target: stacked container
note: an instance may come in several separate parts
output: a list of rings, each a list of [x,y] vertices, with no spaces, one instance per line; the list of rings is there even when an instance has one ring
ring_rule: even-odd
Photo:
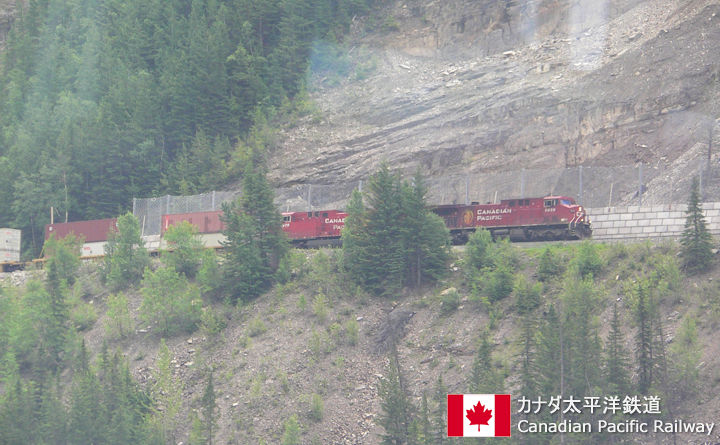
[[[18,262],[20,259],[21,235],[21,231],[19,230],[7,228],[0,228],[0,263],[13,262]]]

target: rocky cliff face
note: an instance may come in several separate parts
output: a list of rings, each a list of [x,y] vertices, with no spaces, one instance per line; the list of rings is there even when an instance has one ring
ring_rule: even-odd
[[[532,184],[542,184],[543,190],[561,192],[565,166],[614,167],[646,163],[645,179],[652,182],[658,201],[668,198],[667,191],[678,178],[696,170],[695,158],[706,157],[708,142],[719,135],[716,119],[720,117],[720,3],[710,1],[640,0],[572,1],[568,0],[515,2],[455,0],[441,1],[417,0],[391,3],[376,19],[388,30],[385,34],[364,34],[360,24],[350,54],[360,64],[372,59],[378,68],[367,80],[347,80],[336,87],[326,87],[322,77],[314,78],[314,97],[321,107],[321,119],[304,122],[283,134],[273,162],[273,178],[280,187],[308,183],[337,184],[336,191],[370,174],[382,159],[407,172],[419,167],[431,177],[432,195],[448,201],[464,199],[464,190],[449,191],[443,178],[454,175],[472,177],[471,199],[487,199],[479,190],[496,190],[502,196],[518,193],[518,175],[511,175],[497,185],[497,172],[527,169],[533,172],[524,182],[524,191],[535,190]],[[616,183],[616,201],[631,200],[637,173],[620,174],[609,171]],[[606,175],[587,176],[585,189],[608,186]]]

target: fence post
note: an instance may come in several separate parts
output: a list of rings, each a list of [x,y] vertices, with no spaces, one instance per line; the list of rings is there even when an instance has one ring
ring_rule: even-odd
[[[699,170],[699,193],[701,202],[704,201],[703,190],[703,171],[702,164]]]
[[[640,163],[638,169],[638,182],[639,180],[638,188],[638,192],[639,206],[642,206],[642,200],[643,186],[642,167],[642,163]]]
[[[525,197],[525,168],[522,168],[521,171],[521,184],[520,197],[523,198]]]
[[[583,177],[582,172],[583,174],[583,168],[581,164],[579,167],[579,191],[578,202],[579,204],[583,204]]]
[[[132,212],[134,216],[135,215],[136,209],[136,199],[137,198],[133,197],[132,204]]]
[[[212,209],[214,212],[215,208],[215,204],[216,192],[214,189],[212,192]]]
[[[309,183],[308,188],[307,197],[308,211],[312,211],[312,206],[311,202],[312,196],[312,185],[310,184]]]
[[[170,206],[170,194],[166,195],[166,214],[170,214],[169,208]]]
[[[469,205],[469,183],[470,179],[469,174],[466,174],[465,183],[465,205]]]

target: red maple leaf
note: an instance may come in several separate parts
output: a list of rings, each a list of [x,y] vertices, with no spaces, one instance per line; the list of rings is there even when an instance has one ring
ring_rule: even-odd
[[[480,425],[488,425],[488,421],[492,418],[492,410],[487,410],[479,401],[473,408],[472,410],[466,410],[467,413],[466,416],[470,421],[470,425],[478,425],[478,431],[480,431]]]

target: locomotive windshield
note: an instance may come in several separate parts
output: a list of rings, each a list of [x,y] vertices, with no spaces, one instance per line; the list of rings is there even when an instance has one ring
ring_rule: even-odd
[[[573,204],[570,200],[566,199],[561,199],[560,202],[561,204],[569,206]]]

